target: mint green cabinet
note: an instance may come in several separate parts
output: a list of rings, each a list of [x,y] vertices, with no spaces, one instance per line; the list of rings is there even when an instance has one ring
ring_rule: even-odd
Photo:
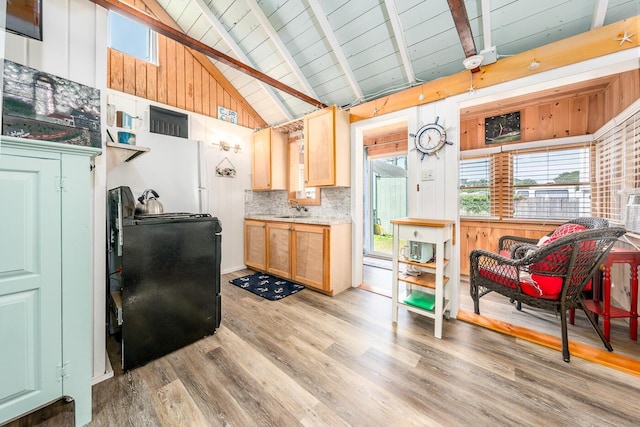
[[[99,153],[98,149],[5,137],[0,140],[0,277],[0,379],[0,424],[64,397],[75,399],[76,425],[83,425],[91,421],[91,308],[92,304],[90,212],[91,202],[90,158]]]

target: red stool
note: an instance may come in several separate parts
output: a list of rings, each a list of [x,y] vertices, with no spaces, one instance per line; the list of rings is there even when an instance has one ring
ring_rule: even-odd
[[[606,339],[610,341],[610,318],[630,318],[630,339],[637,340],[638,298],[638,267],[640,263],[640,251],[616,248],[612,248],[601,268],[603,272],[602,285],[599,280],[593,280],[593,299],[584,301],[585,307],[596,315],[596,322],[598,314],[603,316],[603,333]],[[612,307],[610,299],[611,293],[611,265],[623,263],[630,264],[630,310],[626,310],[616,307]],[[602,301],[598,300],[602,292]]]

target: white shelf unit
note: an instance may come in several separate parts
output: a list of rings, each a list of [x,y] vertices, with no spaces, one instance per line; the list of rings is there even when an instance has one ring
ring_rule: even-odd
[[[451,275],[450,270],[455,231],[455,220],[437,220],[418,218],[402,218],[391,221],[394,227],[393,242],[392,289],[392,322],[397,323],[399,306],[413,312],[434,319],[434,336],[440,340],[442,336],[443,317],[448,318],[451,307],[451,289],[445,285],[449,282]],[[435,249],[435,259],[429,262],[421,263],[412,261],[400,256],[400,240],[428,243],[433,244]],[[428,310],[402,302],[414,290],[435,294],[435,305],[433,310]],[[420,271],[420,276],[413,276],[400,272],[400,265],[413,266]],[[405,284],[406,292],[403,296],[399,295],[400,281]]]

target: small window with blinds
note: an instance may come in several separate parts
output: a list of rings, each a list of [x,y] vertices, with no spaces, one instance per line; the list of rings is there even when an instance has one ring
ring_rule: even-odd
[[[564,149],[550,149],[537,151],[515,152],[511,153],[513,165],[512,189],[513,199],[513,218],[558,219],[568,219],[583,216],[589,216],[591,212],[591,196],[590,151],[588,147]]]
[[[640,235],[640,102],[637,102],[615,120],[615,125],[596,138],[596,170],[595,175],[596,181],[594,195],[594,214],[608,219],[613,223],[625,226],[630,231]]]
[[[460,212],[460,216],[473,217],[487,217],[492,215],[491,200],[492,160],[490,156],[485,157],[466,159],[460,161],[460,186],[459,190]]]

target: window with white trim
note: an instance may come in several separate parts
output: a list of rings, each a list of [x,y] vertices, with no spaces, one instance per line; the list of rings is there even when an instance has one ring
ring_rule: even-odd
[[[149,28],[121,15],[110,11],[109,14],[109,46],[114,49],[127,54],[151,63],[157,64],[157,34]]]
[[[568,219],[584,216],[590,216],[591,208],[591,197],[590,148],[584,147],[561,149],[549,149],[538,151],[512,152],[513,172],[513,218],[556,219]]]
[[[500,219],[517,219],[562,220],[591,215],[591,200],[592,152],[591,143],[581,143],[577,145],[518,149],[519,144],[512,144],[496,148],[489,154],[478,157],[463,158],[460,163],[460,215],[464,217],[494,217]]]

